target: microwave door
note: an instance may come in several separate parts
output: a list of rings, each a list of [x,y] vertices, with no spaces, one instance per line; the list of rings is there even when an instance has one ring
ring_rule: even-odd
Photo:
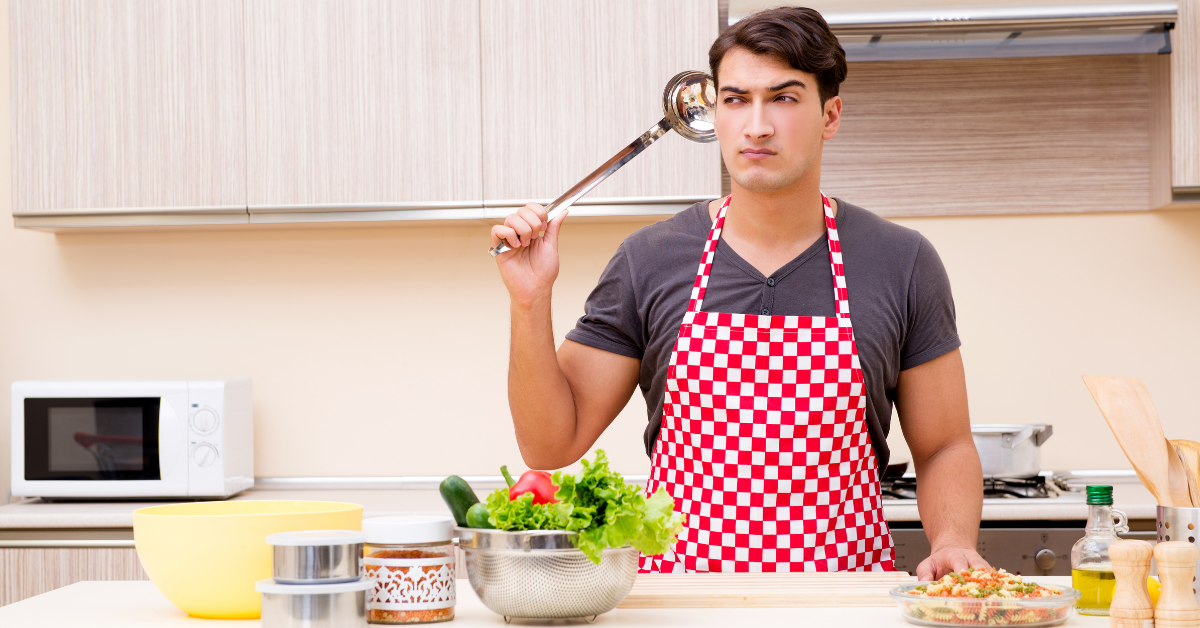
[[[158,397],[120,397],[24,398],[23,403],[24,445],[23,478],[27,493],[44,497],[95,498],[122,497],[155,497],[177,495],[187,490],[187,465],[182,463],[186,452],[185,433],[179,417],[186,416],[186,393]]]
[[[189,468],[187,462],[189,448],[187,427],[189,395],[186,391],[180,393],[164,395],[161,399],[158,427],[159,458],[161,482],[167,491],[166,495],[187,496],[189,486]]]

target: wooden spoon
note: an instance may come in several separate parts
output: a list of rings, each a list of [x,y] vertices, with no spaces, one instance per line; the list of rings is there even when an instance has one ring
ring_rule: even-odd
[[[1160,505],[1172,507],[1192,507],[1186,474],[1179,456],[1165,437],[1150,396],[1143,383],[1139,379],[1105,376],[1084,375],[1083,379],[1120,446],[1143,484],[1156,498]]]
[[[1188,440],[1171,440],[1170,442],[1181,459],[1182,465],[1188,478],[1190,491],[1193,507],[1200,507],[1200,443]]]

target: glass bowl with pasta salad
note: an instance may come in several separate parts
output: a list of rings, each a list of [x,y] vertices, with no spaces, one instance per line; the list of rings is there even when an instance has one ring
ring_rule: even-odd
[[[1079,591],[1069,587],[1052,586],[1023,581],[1021,577],[1003,570],[972,568],[950,573],[937,581],[903,585],[891,590],[890,595],[898,604],[905,619],[914,624],[937,627],[1004,626],[1039,627],[1056,625],[1066,621],[1080,596]]]

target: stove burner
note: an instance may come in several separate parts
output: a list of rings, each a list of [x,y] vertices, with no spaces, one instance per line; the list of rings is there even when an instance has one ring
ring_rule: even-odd
[[[1057,496],[1057,491],[1048,485],[1044,476],[1036,476],[1028,478],[986,478],[983,482],[983,493],[985,498],[1011,498],[1015,499],[1050,498]],[[897,499],[916,499],[917,482],[915,477],[904,475],[903,469],[893,469],[890,464],[880,482],[882,496]]]
[[[1046,482],[1046,478],[1040,475],[1029,478],[1001,479],[990,478],[984,480],[984,497],[990,497],[1041,498],[1046,498],[1054,496]]]

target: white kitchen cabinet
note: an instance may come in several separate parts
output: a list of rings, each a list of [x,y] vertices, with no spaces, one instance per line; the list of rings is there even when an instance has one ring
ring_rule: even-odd
[[[157,223],[246,222],[245,75],[242,0],[11,0],[9,7],[13,161],[13,213],[19,225],[70,223],[116,224],[122,214],[155,214]]]
[[[403,218],[403,214],[462,208],[466,217],[482,216],[480,48],[479,0],[246,0],[249,206],[252,222],[343,219],[329,214],[361,211],[372,219]],[[451,218],[452,211],[435,214]]]
[[[483,196],[495,216],[530,199],[554,199],[656,123],[662,116],[662,93],[668,79],[684,70],[707,70],[707,50],[718,33],[718,3],[713,0],[481,0],[482,32]],[[599,211],[619,214],[621,205],[660,204],[660,213],[672,213],[702,198],[714,198],[720,194],[720,161],[717,144],[696,144],[670,132],[590,193],[571,213],[582,216]]]

